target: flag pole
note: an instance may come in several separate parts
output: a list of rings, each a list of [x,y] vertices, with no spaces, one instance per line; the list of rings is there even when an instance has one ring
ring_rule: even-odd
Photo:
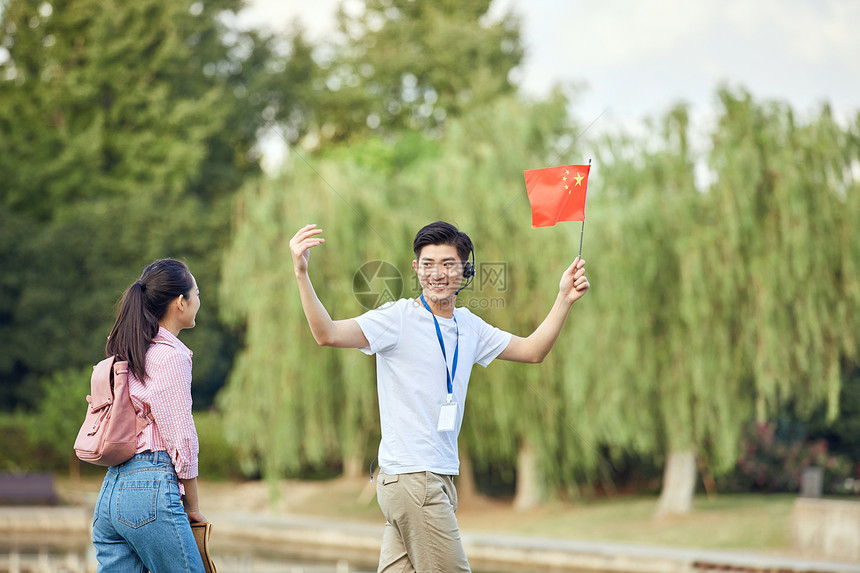
[[[578,258],[582,259],[581,258],[583,241],[584,230],[585,216],[585,210],[583,210],[583,218],[581,226],[581,231],[579,251]],[[589,169],[591,165],[591,159],[589,159]],[[589,170],[589,176],[590,174],[590,168]]]
[[[584,220],[583,218],[581,229],[579,252],[578,257],[581,258],[582,250],[583,239],[584,229]]]

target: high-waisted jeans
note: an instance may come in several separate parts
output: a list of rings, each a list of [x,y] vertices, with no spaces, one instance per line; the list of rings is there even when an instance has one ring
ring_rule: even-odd
[[[127,462],[108,469],[95,506],[93,525],[93,541],[96,551],[99,573],[168,573],[179,572],[204,573],[204,567],[182,504],[175,470],[168,454],[163,451],[147,452],[137,454]]]

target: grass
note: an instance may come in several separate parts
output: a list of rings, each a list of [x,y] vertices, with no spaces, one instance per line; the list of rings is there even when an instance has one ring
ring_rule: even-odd
[[[461,530],[504,531],[508,533],[637,544],[647,544],[706,549],[769,550],[788,550],[790,545],[789,532],[790,515],[795,496],[739,495],[721,495],[710,499],[704,497],[696,498],[693,512],[685,516],[676,516],[655,520],[653,516],[658,501],[653,497],[633,497],[585,502],[577,504],[553,504],[527,512],[517,512],[505,507],[498,511],[474,512],[465,511],[460,518]]]

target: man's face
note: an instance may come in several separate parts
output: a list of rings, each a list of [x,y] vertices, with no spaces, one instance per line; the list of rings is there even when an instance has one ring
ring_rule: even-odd
[[[448,298],[454,295],[462,283],[463,265],[455,247],[451,245],[428,245],[421,250],[418,261],[413,261],[413,267],[417,274],[425,296],[438,300]]]

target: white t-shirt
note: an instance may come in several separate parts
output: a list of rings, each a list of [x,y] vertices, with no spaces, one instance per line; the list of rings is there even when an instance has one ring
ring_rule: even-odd
[[[444,341],[449,371],[452,367],[459,327],[458,367],[453,382],[453,400],[457,405],[457,414],[453,431],[437,432],[440,410],[447,397],[447,374],[432,315],[418,299],[399,299],[355,318],[370,344],[361,352],[377,355],[377,385],[382,437],[378,455],[379,467],[386,473],[395,474],[428,471],[445,475],[457,475],[459,471],[457,439],[461,427],[468,385],[472,367],[476,363],[485,367],[505,349],[511,338],[510,334],[488,324],[465,308],[455,308],[456,326],[453,319],[437,317]]]

